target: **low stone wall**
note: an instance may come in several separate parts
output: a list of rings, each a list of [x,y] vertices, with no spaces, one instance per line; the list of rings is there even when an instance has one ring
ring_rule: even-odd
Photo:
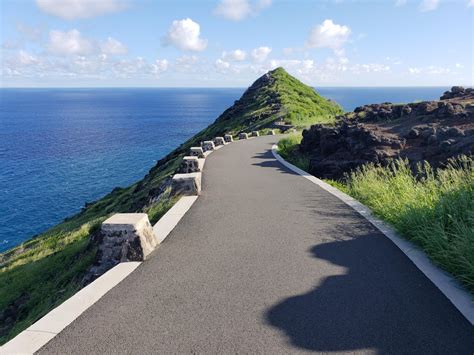
[[[100,275],[120,262],[141,261],[145,260],[149,254],[153,251],[157,244],[154,235],[153,229],[146,213],[120,213],[114,215],[103,222],[98,236],[95,237],[98,245],[98,251],[95,264],[92,269],[92,274]]]
[[[211,151],[213,151],[215,148],[214,142],[212,141],[204,141],[202,144],[202,148],[204,152]]]
[[[224,140],[228,143],[234,142],[233,141],[233,136],[229,134],[227,134],[224,136]]]
[[[196,156],[185,156],[184,158],[183,156],[183,161],[180,167],[179,172],[185,174],[196,172],[201,172],[204,166],[205,159],[203,158],[199,158]]]
[[[259,136],[259,132],[257,131],[252,131],[251,133],[251,137],[258,137]]]
[[[226,142],[223,137],[215,137],[213,141],[215,146],[221,146],[226,144]]]
[[[197,172],[192,173],[182,174],[175,174],[172,179],[172,194],[193,195],[199,195],[201,191],[201,173]]]
[[[248,139],[248,134],[246,133],[240,133],[239,136],[239,140],[243,140]]]
[[[190,156],[195,156],[199,158],[205,158],[204,151],[202,147],[191,147],[190,150]]]

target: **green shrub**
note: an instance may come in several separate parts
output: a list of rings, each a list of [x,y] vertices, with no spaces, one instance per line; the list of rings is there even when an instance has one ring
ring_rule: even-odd
[[[296,132],[298,133],[293,133],[282,139],[278,142],[278,151],[281,156],[286,160],[303,170],[307,171],[309,167],[309,157],[301,153],[298,148],[302,138],[301,132]]]

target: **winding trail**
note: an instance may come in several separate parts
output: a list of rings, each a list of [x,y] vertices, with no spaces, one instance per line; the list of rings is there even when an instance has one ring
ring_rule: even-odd
[[[269,136],[228,145],[209,156],[204,170],[202,194],[166,240],[154,253],[152,257],[90,308],[40,351],[45,354],[134,354],[203,353],[209,354],[252,353],[283,354],[312,351],[321,352],[411,353],[415,354],[472,354],[474,350],[474,330],[470,324],[396,246],[353,210],[335,197],[302,177],[286,169],[272,157],[271,147],[279,137]]]

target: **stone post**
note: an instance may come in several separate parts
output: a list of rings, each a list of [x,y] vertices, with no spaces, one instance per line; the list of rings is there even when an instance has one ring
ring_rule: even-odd
[[[194,195],[199,195],[201,191],[201,172],[195,172],[194,173],[180,174],[175,174],[172,179],[172,190],[173,194]]]
[[[204,152],[209,151],[213,151],[215,148],[214,142],[212,141],[204,141],[202,144],[202,148]]]
[[[154,235],[153,230],[146,213],[117,213],[102,223],[101,230],[101,240],[99,244],[99,264],[106,266],[108,263],[112,266],[120,262],[135,261],[144,261],[157,245]]]
[[[190,150],[190,156],[195,156],[199,158],[205,158],[204,152],[202,147],[191,147]]]
[[[217,146],[221,146],[226,144],[226,143],[223,137],[215,137],[213,141],[216,147]]]
[[[186,173],[201,172],[203,168],[205,160],[206,159],[199,158],[196,156],[185,156],[181,165],[180,170],[181,173]]]

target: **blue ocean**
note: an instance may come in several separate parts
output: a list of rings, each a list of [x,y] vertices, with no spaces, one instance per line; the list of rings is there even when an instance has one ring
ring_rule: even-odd
[[[179,145],[212,122],[243,93],[244,89],[125,89],[0,89],[0,251],[4,251],[45,230],[80,210],[85,202],[96,200],[118,186],[126,186],[143,177],[157,161]],[[321,95],[336,101],[347,110],[369,103],[392,102],[396,103],[436,99],[448,88],[317,88]]]

